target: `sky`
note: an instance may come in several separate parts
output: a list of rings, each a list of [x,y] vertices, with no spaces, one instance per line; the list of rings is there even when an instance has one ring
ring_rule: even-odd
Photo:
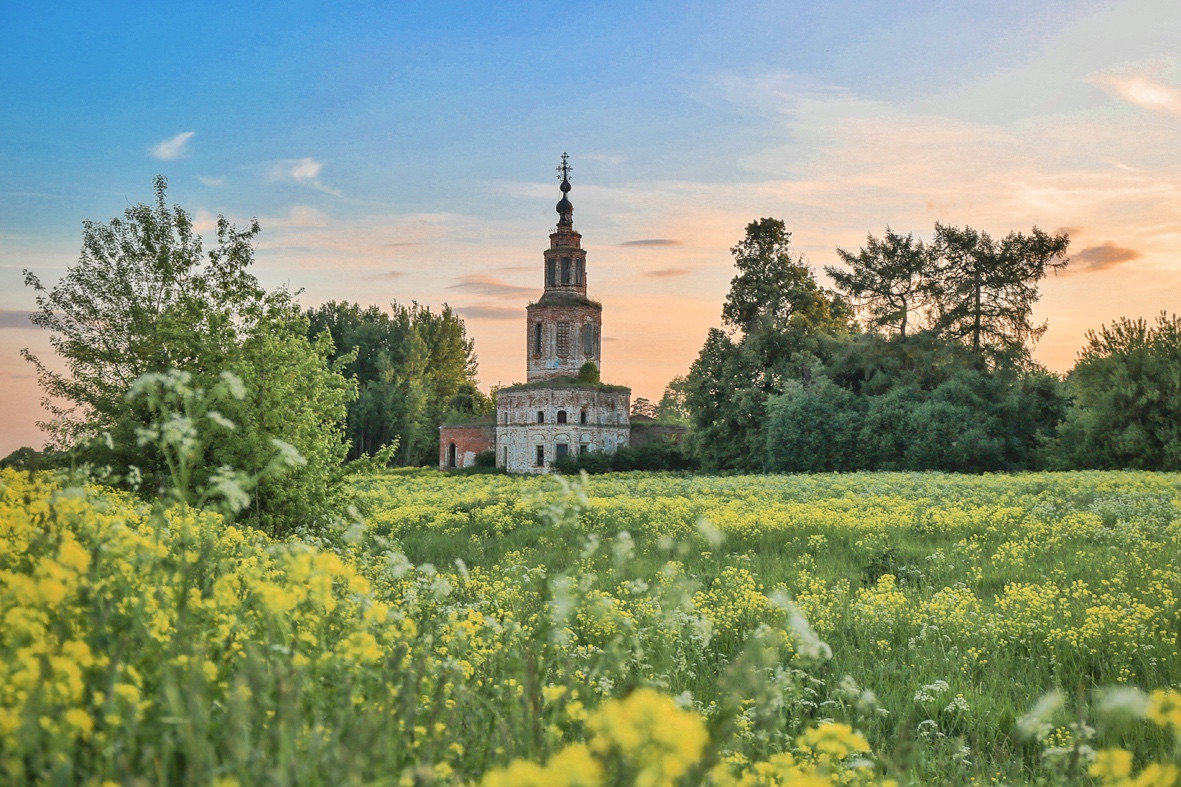
[[[542,253],[555,220],[558,157],[571,154],[575,227],[583,233],[590,296],[604,303],[603,378],[656,401],[671,378],[687,371],[719,314],[734,271],[729,250],[757,217],[781,217],[792,232],[792,245],[818,272],[887,227],[928,239],[936,222],[1004,234],[1038,228],[1071,235],[1070,267],[1044,282],[1035,318],[1049,324],[1034,357],[1058,373],[1069,370],[1088,330],[1121,317],[1150,317],[1181,305],[1181,10],[1179,2],[1054,2],[990,0],[985,2],[255,3],[245,4],[4,3],[0,8],[0,453],[41,443],[39,389],[21,348],[50,359],[49,335],[27,324],[35,295],[23,282],[26,268],[51,285],[78,259],[83,221],[107,222],[135,203],[151,202],[153,175],[169,178],[168,200],[187,209],[207,234],[221,214],[240,226],[260,220],[254,272],[266,286],[297,289],[305,307],[327,302],[450,304],[463,318],[475,345],[483,387],[524,380],[524,307],[542,291]]]

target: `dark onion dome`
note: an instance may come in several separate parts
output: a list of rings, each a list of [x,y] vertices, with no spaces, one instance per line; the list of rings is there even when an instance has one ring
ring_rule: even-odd
[[[562,215],[570,214],[573,210],[573,204],[564,196],[557,204],[556,207],[557,212]]]

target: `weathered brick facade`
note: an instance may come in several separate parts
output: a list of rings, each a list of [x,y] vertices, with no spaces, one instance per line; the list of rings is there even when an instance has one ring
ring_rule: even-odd
[[[614,451],[629,440],[630,391],[626,388],[586,386],[526,386],[499,390],[497,397],[497,423],[496,427],[497,465],[512,472],[547,473],[552,462],[565,456],[590,451]]]
[[[439,465],[440,469],[455,469],[473,466],[477,454],[495,448],[495,427],[491,422],[482,424],[459,424],[453,425],[445,424],[440,427],[440,448]]]
[[[588,451],[614,451],[630,442],[630,389],[577,378],[587,362],[601,368],[601,305],[587,297],[586,251],[581,248],[581,236],[572,225],[573,207],[566,195],[571,189],[565,155],[563,155],[561,201],[555,206],[560,218],[543,255],[543,292],[538,301],[526,307],[526,383],[498,390],[494,434],[482,431],[491,427],[447,426],[440,427],[440,468],[469,466],[467,458],[494,444],[497,466],[516,473],[548,473],[554,460]]]

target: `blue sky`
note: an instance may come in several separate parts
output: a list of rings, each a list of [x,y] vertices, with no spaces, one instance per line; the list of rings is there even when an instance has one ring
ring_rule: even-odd
[[[36,389],[18,348],[46,352],[46,337],[21,323],[33,297],[21,284],[22,267],[51,282],[76,260],[82,220],[106,221],[134,202],[150,201],[153,174],[169,176],[169,196],[210,228],[216,214],[263,223],[256,270],[265,283],[303,289],[308,306],[327,300],[449,302],[468,320],[486,385],[523,378],[519,324],[540,283],[540,261],[558,195],[552,169],[565,149],[575,168],[575,221],[585,236],[591,292],[605,304],[604,376],[655,399],[671,375],[684,373],[717,315],[732,273],[728,249],[754,217],[784,217],[797,247],[818,268],[886,226],[928,235],[936,220],[1003,233],[1013,229],[1071,230],[1075,273],[1047,283],[1039,316],[1051,323],[1037,355],[1053,369],[1068,369],[1086,329],[1122,315],[1150,314],[1181,302],[1181,161],[1181,5],[1175,2],[765,3],[250,4],[8,4],[0,12],[0,390],[7,402],[0,451],[35,441]]]

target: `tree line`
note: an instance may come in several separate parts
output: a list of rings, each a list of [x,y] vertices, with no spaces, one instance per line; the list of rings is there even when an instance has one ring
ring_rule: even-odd
[[[571,460],[591,470],[700,468],[709,471],[945,470],[966,472],[1075,467],[1181,469],[1181,318],[1162,314],[1153,322],[1123,319],[1090,333],[1073,371],[1063,380],[1033,362],[1029,349],[1046,328],[1031,321],[1041,279],[1067,265],[1068,237],[1033,230],[996,239],[974,229],[936,225],[929,243],[888,229],[855,251],[836,250],[845,267],[826,268],[836,289],[822,287],[808,263],[792,251],[784,222],[766,217],[750,224],[732,251],[737,271],[721,311],[723,328],[713,328],[687,374],[671,382],[659,404],[637,398],[634,414],[689,424],[689,438],[681,444],[655,444],[617,456]],[[440,422],[489,413],[495,400],[477,389],[474,345],[454,311],[391,303],[389,310],[335,301],[304,311],[286,289],[267,291],[251,272],[258,222],[241,231],[221,217],[211,248],[206,249],[186,210],[166,203],[166,179],[156,178],[154,205],[135,204],[107,224],[84,222],[80,260],[52,287],[26,270],[26,282],[37,294],[33,323],[48,330],[60,364],[24,353],[36,370],[49,412],[49,452],[18,449],[2,465],[80,465],[110,483],[151,493],[183,485],[197,499],[220,498],[226,510],[274,533],[290,532],[296,522],[321,523],[343,516],[345,466],[434,465]]]
[[[357,467],[435,463],[439,421],[454,414],[485,412],[492,404],[475,386],[476,357],[461,320],[446,306],[438,313],[416,304],[381,309],[334,302],[303,311],[290,291],[265,289],[251,271],[258,222],[241,231],[220,216],[213,244],[207,249],[187,210],[167,204],[167,181],[155,178],[153,205],[136,204],[108,223],[84,222],[80,257],[58,282],[48,286],[29,270],[24,276],[37,301],[32,323],[48,330],[59,363],[23,353],[35,369],[51,416],[43,425],[49,437],[46,452],[18,449],[1,463],[23,467],[75,467],[106,483],[190,503],[215,504],[228,514],[280,535],[302,527],[312,531],[348,518],[345,461],[365,459]]]
[[[738,270],[722,309],[723,329],[712,329],[688,374],[665,393],[681,400],[692,424],[689,450],[704,469],[752,471],[939,470],[964,472],[1075,467],[1181,469],[1181,321],[1163,313],[1154,324],[1125,318],[1091,333],[1074,369],[1064,380],[1033,362],[1030,350],[1047,326],[1031,319],[1042,278],[1067,266],[1068,237],[1034,229],[996,239],[981,231],[936,224],[930,243],[888,230],[856,251],[836,250],[846,267],[826,267],[836,289],[823,288],[806,262],[790,249],[790,234],[781,220],[765,218],[747,225],[745,238],[731,250]]]

